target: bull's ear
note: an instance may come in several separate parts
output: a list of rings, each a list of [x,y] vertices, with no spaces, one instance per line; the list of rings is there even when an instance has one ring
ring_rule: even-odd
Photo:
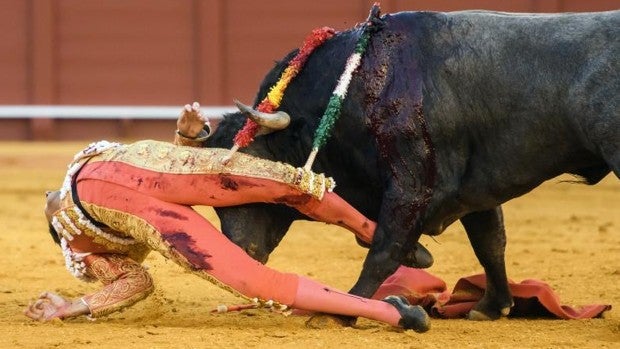
[[[278,111],[274,113],[267,113],[258,111],[244,104],[237,100],[234,100],[234,102],[242,114],[251,119],[266,130],[261,130],[260,134],[264,134],[283,129],[287,127],[290,123],[290,116],[286,112],[282,111]]]

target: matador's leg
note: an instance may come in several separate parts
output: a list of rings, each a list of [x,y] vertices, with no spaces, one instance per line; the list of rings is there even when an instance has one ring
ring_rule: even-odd
[[[87,163],[81,171],[80,178],[95,178],[122,184],[127,187],[164,201],[187,205],[202,205],[215,207],[230,206],[261,202],[285,204],[294,208],[316,220],[341,226],[348,229],[364,242],[371,243],[376,225],[335,193],[327,191],[321,200],[301,191],[297,187],[281,181],[234,174],[201,173],[202,169],[182,164],[178,165],[179,169],[165,171],[134,166],[125,162],[106,161]]]
[[[86,210],[97,220],[105,224],[114,225],[116,230],[128,233],[187,269],[233,292],[238,292],[247,297],[273,301],[296,308],[350,316],[360,316],[384,322],[395,326],[402,325],[400,309],[386,302],[362,298],[339,291],[294,274],[282,273],[267,267],[251,258],[240,248],[230,241],[205,219],[190,207],[165,202],[118,185],[95,180],[83,180],[78,183],[80,198]],[[422,330],[428,329],[428,319],[426,313],[413,315]]]
[[[376,223],[369,219],[335,193],[326,191],[321,199],[305,192],[297,185],[291,184],[290,175],[291,166],[253,158],[244,158],[249,165],[236,167],[232,169],[215,169],[209,170],[210,166],[221,166],[207,155],[216,156],[209,152],[163,145],[163,154],[172,157],[166,161],[149,157],[138,160],[128,152],[111,161],[91,161],[82,168],[79,178],[94,178],[121,184],[127,187],[164,201],[187,205],[202,205],[220,207],[262,202],[285,204],[294,208],[316,220],[341,226],[353,232],[357,238],[366,244],[372,243]],[[403,263],[409,266],[424,268],[432,265],[432,256],[424,247],[418,244],[413,254],[411,263]],[[248,169],[254,160],[265,169],[263,173],[252,168]],[[185,149],[187,157],[178,154],[178,148]],[[140,166],[132,165],[131,162],[140,162]],[[197,153],[192,156],[192,151]]]

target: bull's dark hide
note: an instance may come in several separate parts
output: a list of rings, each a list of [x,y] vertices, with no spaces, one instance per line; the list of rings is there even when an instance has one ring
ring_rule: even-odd
[[[338,185],[335,191],[379,224],[359,279],[350,292],[370,297],[385,278],[395,271],[422,234],[438,234],[455,221],[460,220],[487,275],[486,294],[474,309],[474,318],[497,318],[512,305],[504,264],[505,235],[500,204],[528,192],[546,180],[565,172],[580,176],[586,184],[595,184],[611,171],[620,176],[619,48],[620,36],[620,11],[582,14],[516,14],[476,11],[450,13],[408,12],[382,16],[381,29],[374,34],[361,66],[354,76],[332,137],[316,159],[314,170],[335,177]],[[280,108],[293,116],[289,128],[257,139],[245,152],[302,166],[309,154],[314,131],[361,30],[354,29],[338,34],[313,53],[304,69],[288,87]],[[265,261],[294,220],[307,218],[284,206],[258,204],[217,210],[225,234],[259,260]],[[227,115],[208,145],[228,147],[245,118],[240,114]],[[255,106],[277,80],[294,51],[268,72],[257,94]]]

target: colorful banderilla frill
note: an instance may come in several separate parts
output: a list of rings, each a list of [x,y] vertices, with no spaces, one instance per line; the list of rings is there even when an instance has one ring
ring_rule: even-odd
[[[257,107],[258,112],[272,113],[279,108],[284,92],[293,78],[301,71],[308,58],[313,51],[327,40],[335,35],[335,30],[328,27],[323,27],[314,30],[304,41],[297,55],[291,60],[278,81],[271,88],[267,95]],[[234,145],[230,152],[229,157],[240,148],[248,146],[252,142],[260,127],[260,126],[251,119],[247,119],[246,123],[234,138]]]
[[[303,169],[310,170],[320,148],[325,145],[330,135],[335,123],[340,116],[343,102],[346,96],[354,71],[359,67],[362,57],[367,49],[371,33],[372,21],[372,17],[379,15],[378,5],[375,4],[372,9],[369,18],[363,25],[363,31],[356,44],[354,51],[347,60],[345,68],[339,79],[326,108],[319,125],[315,133],[312,150]]]

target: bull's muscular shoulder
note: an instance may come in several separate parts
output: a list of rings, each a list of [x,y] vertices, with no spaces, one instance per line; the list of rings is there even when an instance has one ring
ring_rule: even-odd
[[[559,148],[582,152],[593,151],[594,147],[586,141],[582,144],[576,141],[575,134],[581,134],[582,139],[594,139],[582,134],[595,120],[582,118],[589,115],[614,116],[614,112],[587,113],[592,104],[607,105],[605,101],[615,100],[617,88],[617,61],[620,32],[620,11],[571,14],[517,14],[487,11],[462,11],[448,13],[426,12],[403,12],[385,17],[385,29],[372,39],[382,43],[367,55],[366,92],[370,100],[377,101],[368,116],[381,146],[382,136],[396,145],[411,144],[397,140],[399,136],[412,137],[402,132],[417,128],[419,123],[409,124],[410,118],[399,116],[399,110],[418,110],[403,103],[415,106],[422,101],[423,113],[441,165],[449,159],[449,172],[459,174],[473,168],[480,172],[480,179],[472,175],[471,186],[480,189],[480,182],[490,187],[489,191],[502,193],[502,200],[524,193],[549,175],[575,169],[551,166],[545,163],[533,165],[531,160],[539,158],[561,158],[556,154],[545,154],[551,151],[547,144],[553,140]],[[508,173],[513,166],[531,169],[514,183],[488,177]],[[593,183],[607,170],[590,169],[591,163],[573,165]],[[511,162],[505,160],[496,149],[510,149]],[[569,153],[560,163],[571,163]],[[421,90],[424,98],[418,99]],[[467,162],[453,159],[470,159]],[[514,192],[505,187],[517,188]],[[389,150],[390,157],[396,152]]]

